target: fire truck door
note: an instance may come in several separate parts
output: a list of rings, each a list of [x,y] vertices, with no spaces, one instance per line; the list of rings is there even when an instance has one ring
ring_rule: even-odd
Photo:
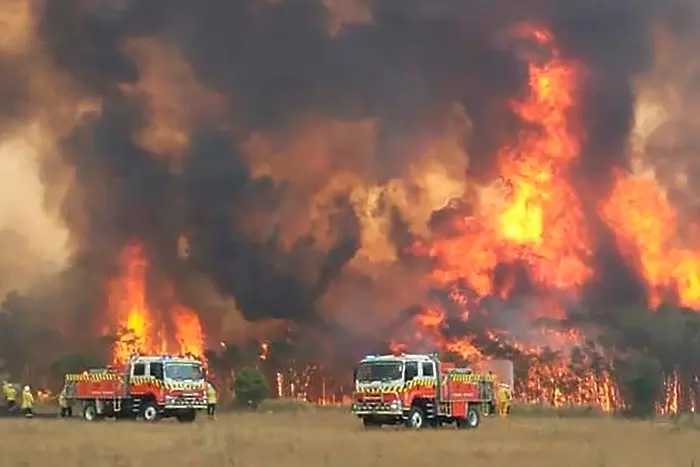
[[[149,376],[151,376],[159,380],[159,381],[163,381],[164,377],[164,367],[162,362],[151,362],[149,365]]]
[[[132,365],[130,364],[126,364],[124,368],[124,395],[128,395],[130,393],[131,379],[132,369]]]
[[[133,377],[142,376],[146,376],[146,367],[145,363],[132,363],[127,368],[127,374],[129,377],[127,383],[127,393],[131,393],[132,379]]]
[[[442,392],[443,400],[447,401],[451,401],[452,397],[451,391],[452,385],[450,381],[449,382],[449,377],[447,373],[442,373],[441,376],[442,388]]]

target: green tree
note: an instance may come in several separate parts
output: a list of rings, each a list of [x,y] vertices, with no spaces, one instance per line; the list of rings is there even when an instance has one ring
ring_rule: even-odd
[[[103,362],[98,358],[92,355],[74,353],[62,356],[52,362],[49,369],[53,382],[57,384],[62,381],[66,373],[78,373],[93,368],[99,368],[103,366]]]
[[[262,372],[255,368],[245,368],[238,372],[234,385],[236,399],[241,405],[256,409],[263,400],[268,397],[269,392],[269,388],[267,380]]]
[[[218,381],[218,385],[217,389],[222,402],[231,400],[230,383],[234,377],[236,371],[242,364],[242,356],[238,347],[232,344],[224,344],[220,351],[210,350],[205,351],[205,356],[209,364],[209,367],[216,377]]]
[[[622,397],[626,404],[627,414],[634,417],[647,418],[654,416],[657,402],[662,395],[663,381],[661,364],[654,358],[638,353],[634,353],[623,359],[619,359],[614,363],[615,375],[619,385]]]

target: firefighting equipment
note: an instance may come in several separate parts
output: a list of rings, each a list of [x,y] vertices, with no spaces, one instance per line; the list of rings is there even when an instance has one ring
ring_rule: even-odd
[[[207,400],[208,404],[216,404],[218,396],[215,388],[211,383],[207,383]]]
[[[506,416],[509,413],[512,397],[509,386],[505,384],[501,384],[499,387],[497,396],[499,411],[499,415],[502,417]]]

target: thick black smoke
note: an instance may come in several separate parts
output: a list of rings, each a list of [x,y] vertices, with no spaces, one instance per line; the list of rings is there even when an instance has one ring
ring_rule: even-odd
[[[253,131],[289,131],[303,118],[332,118],[349,121],[379,116],[378,155],[371,173],[379,182],[399,175],[411,162],[410,157],[393,149],[390,141],[434,130],[433,123],[456,102],[463,103],[474,127],[468,146],[471,177],[493,176],[495,150],[512,137],[518,124],[504,102],[526,90],[526,65],[504,39],[512,27],[525,21],[552,29],[565,56],[581,60],[590,72],[583,85],[584,103],[583,124],[587,138],[577,175],[586,206],[593,207],[605,191],[611,166],[625,166],[624,150],[633,116],[632,79],[649,67],[651,56],[651,22],[665,6],[651,0],[534,0],[525,2],[509,0],[369,0],[373,20],[366,24],[348,26],[332,37],[326,27],[332,13],[320,0],[202,0],[100,1],[64,0],[47,3],[40,26],[45,49],[57,66],[74,77],[84,89],[103,98],[105,107],[98,119],[87,123],[64,141],[64,153],[76,171],[76,187],[66,203],[82,203],[81,222],[69,218],[81,246],[81,262],[94,265],[98,274],[108,274],[124,242],[135,236],[145,242],[153,262],[173,275],[178,266],[175,247],[179,233],[189,234],[192,266],[212,278],[223,294],[234,295],[247,319],[278,317],[305,320],[317,315],[318,300],[359,248],[359,224],[344,195],[338,199],[330,223],[335,244],[328,250],[316,245],[311,234],[288,249],[280,248],[274,223],[267,235],[252,239],[245,227],[255,213],[273,213],[291,192],[285,184],[265,178],[254,178],[239,146]],[[132,135],[145,124],[145,103],[119,87],[139,80],[138,69],[122,48],[127,39],[146,36],[159,38],[177,47],[191,64],[200,83],[224,96],[236,121],[235,137],[212,128],[198,128],[181,173],[173,174],[167,162],[134,145]],[[622,268],[622,275],[634,282],[633,275]]]

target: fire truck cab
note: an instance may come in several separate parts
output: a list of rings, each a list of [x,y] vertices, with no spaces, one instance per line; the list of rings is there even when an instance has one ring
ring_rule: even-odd
[[[147,421],[155,421],[161,418],[174,417],[183,422],[195,421],[197,410],[207,409],[205,370],[201,361],[193,358],[165,356],[135,356],[123,365],[88,370],[78,374],[66,374],[65,379],[65,390],[66,398],[69,403],[82,405],[83,418],[87,421],[94,421],[109,417],[120,418],[140,418]]]
[[[442,362],[434,355],[402,355],[368,356],[361,360],[354,373],[355,390],[353,396],[352,412],[362,420],[366,428],[384,425],[405,424],[408,428],[418,429],[428,426],[436,427],[446,423],[454,423],[460,428],[477,428],[480,423],[480,413],[494,402],[494,378],[492,374],[482,375],[473,373],[470,368],[461,368],[452,363]]]

